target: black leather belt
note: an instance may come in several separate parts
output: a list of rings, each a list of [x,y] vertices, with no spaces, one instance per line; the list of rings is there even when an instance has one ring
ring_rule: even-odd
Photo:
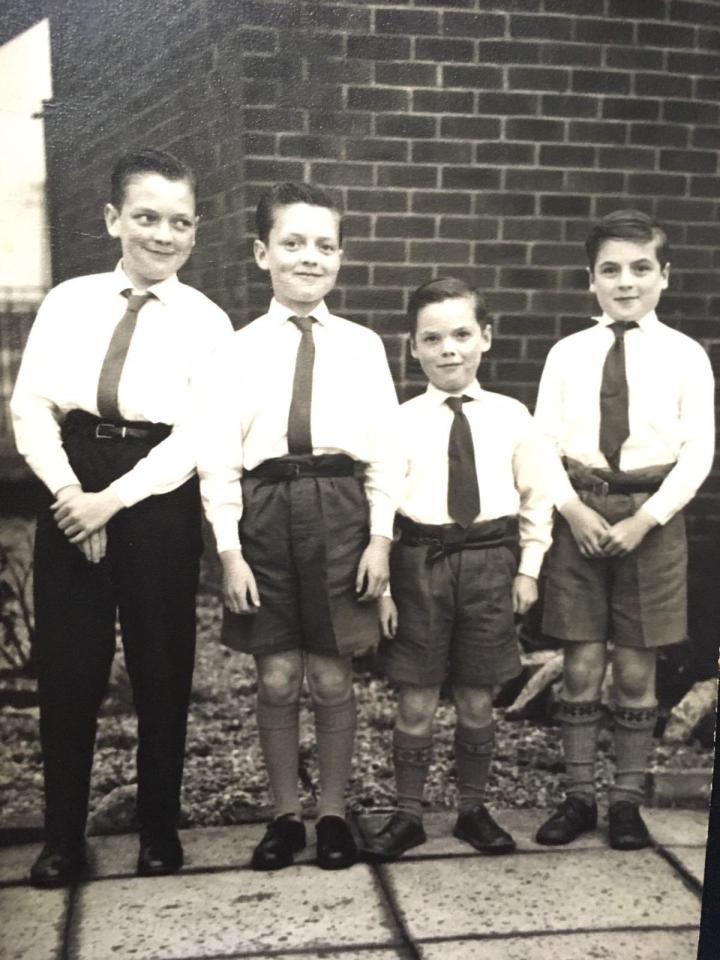
[[[611,494],[655,493],[675,464],[658,465],[635,471],[613,472],[600,468],[587,467],[566,457],[563,461],[573,488],[577,491],[585,491],[604,496]]]
[[[171,433],[172,427],[163,423],[153,423],[141,421],[126,421],[116,422],[106,421],[84,411],[74,410],[67,415],[63,424],[63,432],[77,432],[98,440],[110,440],[115,441],[127,439],[140,439],[155,444],[160,442]]]
[[[315,456],[287,458],[283,457],[266,460],[254,468],[244,472],[244,476],[262,478],[272,482],[289,481],[307,477],[335,477],[364,476],[366,465],[343,454],[324,454]]]
[[[518,517],[507,516],[491,520],[478,522],[465,529],[456,524],[431,525],[418,523],[399,513],[396,517],[396,528],[400,534],[399,544],[410,546],[428,545],[427,563],[465,550],[489,549],[493,547],[506,546],[516,552],[518,545]]]

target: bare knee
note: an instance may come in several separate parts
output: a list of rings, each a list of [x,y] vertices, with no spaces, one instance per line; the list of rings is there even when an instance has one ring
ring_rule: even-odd
[[[397,728],[406,733],[416,736],[427,736],[431,734],[433,721],[439,698],[440,688],[411,687],[410,686],[401,688],[398,700],[397,719]]]
[[[309,688],[313,702],[326,706],[333,706],[347,701],[352,692],[352,670],[350,661],[339,658],[318,657],[310,655],[307,662],[307,675]]]
[[[648,706],[655,703],[655,656],[654,651],[641,650],[634,650],[618,648],[615,652],[613,667],[613,678],[619,701],[626,705],[633,706]]]
[[[477,729],[488,726],[492,720],[492,690],[487,688],[456,687],[452,689],[459,723],[462,727]]]
[[[264,701],[273,705],[284,705],[293,702],[299,698],[302,682],[303,670],[302,661],[299,655],[292,654],[284,656],[271,656],[257,659],[258,681],[258,693]]]
[[[579,644],[566,647],[563,668],[563,694],[566,699],[573,701],[583,701],[595,699],[599,697],[606,666],[606,657],[604,644]]]

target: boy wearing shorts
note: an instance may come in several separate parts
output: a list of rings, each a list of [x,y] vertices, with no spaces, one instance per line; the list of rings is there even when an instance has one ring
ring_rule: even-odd
[[[391,563],[391,595],[381,599],[380,614],[384,637],[381,652],[389,679],[400,686],[393,748],[398,808],[377,834],[364,842],[364,853],[371,860],[391,861],[426,839],[422,822],[423,791],[432,756],[432,725],[444,679],[450,680],[457,712],[455,750],[458,787],[458,816],[453,834],[484,854],[507,854],[516,849],[514,839],[496,823],[483,803],[494,743],[492,704],[494,690],[521,670],[513,615],[525,613],[537,599],[537,578],[550,538],[552,505],[538,483],[545,465],[543,445],[526,408],[514,399],[483,389],[476,379],[483,353],[490,348],[492,330],[481,295],[463,281],[450,278],[430,281],[412,293],[408,309],[412,351],[430,382],[425,393],[400,406],[398,434],[405,472]]]
[[[543,631],[564,642],[564,682],[560,713],[567,777],[566,798],[536,833],[539,844],[566,844],[597,824],[594,772],[601,686],[608,661],[612,661],[616,702],[613,707],[616,771],[609,798],[609,845],[626,850],[644,848],[651,841],[639,811],[657,712],[655,678],[657,649],[686,639],[686,537],[682,511],[709,472],[713,455],[713,383],[709,361],[699,344],[660,322],[654,311],[669,280],[669,250],[664,229],[647,215],[630,209],[607,215],[593,227],[586,241],[590,283],[602,312],[594,326],[563,339],[549,351],[539,390],[535,420],[557,449],[552,495],[559,514],[549,560]]]
[[[356,860],[356,846],[345,818],[345,791],[350,774],[356,715],[352,684],[352,655],[373,645],[378,634],[374,601],[386,587],[397,483],[390,429],[398,403],[381,339],[370,330],[331,314],[323,299],[334,287],[341,260],[341,215],[335,201],[324,189],[307,184],[283,183],[263,194],[257,207],[256,263],[270,275],[274,295],[267,313],[238,332],[215,368],[202,418],[199,469],[206,514],[213,527],[222,564],[225,603],[224,640],[232,647],[255,656],[258,679],[257,723],[277,813],[252,856],[252,868],[263,871],[287,866],[307,843],[298,794],[299,740],[299,697],[306,676],[314,709],[320,784],[317,825],[317,863],[323,869],[346,869]]]

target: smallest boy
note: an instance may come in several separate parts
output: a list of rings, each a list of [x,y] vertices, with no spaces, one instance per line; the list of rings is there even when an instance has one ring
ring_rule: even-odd
[[[443,681],[449,676],[457,712],[455,743],[459,814],[453,834],[484,854],[506,854],[516,849],[514,839],[495,822],[483,803],[494,743],[492,705],[494,689],[521,671],[513,615],[525,613],[537,600],[537,577],[551,537],[551,503],[537,484],[544,471],[543,447],[527,409],[516,400],[481,388],[476,377],[483,353],[491,347],[491,327],[482,296],[461,279],[436,279],[415,290],[408,303],[412,351],[430,382],[425,393],[403,404],[398,412],[405,476],[397,523],[399,538],[391,557],[391,595],[380,599],[380,616],[384,639],[381,650],[389,678],[400,686],[393,746],[398,808],[381,830],[364,844],[367,858],[390,862],[426,839],[422,821],[422,798],[432,752],[432,727]]]
[[[539,390],[535,419],[558,450],[552,494],[560,514],[549,559],[543,630],[564,642],[564,677],[560,716],[567,775],[567,797],[538,831],[537,842],[550,845],[566,844],[597,825],[594,772],[601,689],[607,662],[612,658],[616,702],[613,709],[616,770],[609,798],[609,838],[611,847],[627,850],[645,847],[651,841],[639,811],[656,714],[655,677],[657,648],[685,640],[687,543],[682,511],[710,470],[713,454],[713,383],[709,360],[700,345],[659,321],[654,311],[669,281],[669,249],[664,229],[642,212],[621,209],[596,223],[586,240],[590,285],[602,311],[594,326],[563,339],[549,351]]]

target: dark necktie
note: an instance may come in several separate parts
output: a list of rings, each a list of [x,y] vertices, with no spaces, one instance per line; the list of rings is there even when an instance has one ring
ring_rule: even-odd
[[[100,416],[110,420],[122,419],[118,406],[118,390],[120,379],[136,324],[139,310],[153,295],[148,293],[144,294],[132,294],[130,290],[125,290],[122,295],[128,298],[128,304],[125,313],[114,330],[100,372],[97,391],[97,405]]]
[[[445,401],[455,414],[449,435],[448,456],[449,465],[448,476],[448,512],[451,518],[462,527],[469,527],[480,512],[480,502],[473,441],[469,422],[462,409],[462,404],[473,399],[467,396],[449,397]]]
[[[296,361],[291,402],[288,419],[288,453],[293,454],[301,454],[312,453],[311,418],[312,384],[315,349],[312,327],[314,317],[295,317],[289,318],[301,332]]]
[[[627,330],[639,326],[636,322],[623,323],[616,322],[609,325],[615,339],[607,354],[603,368],[600,395],[600,418],[599,447],[612,469],[619,470],[620,452],[622,445],[629,435],[628,388],[625,361],[624,338]]]

